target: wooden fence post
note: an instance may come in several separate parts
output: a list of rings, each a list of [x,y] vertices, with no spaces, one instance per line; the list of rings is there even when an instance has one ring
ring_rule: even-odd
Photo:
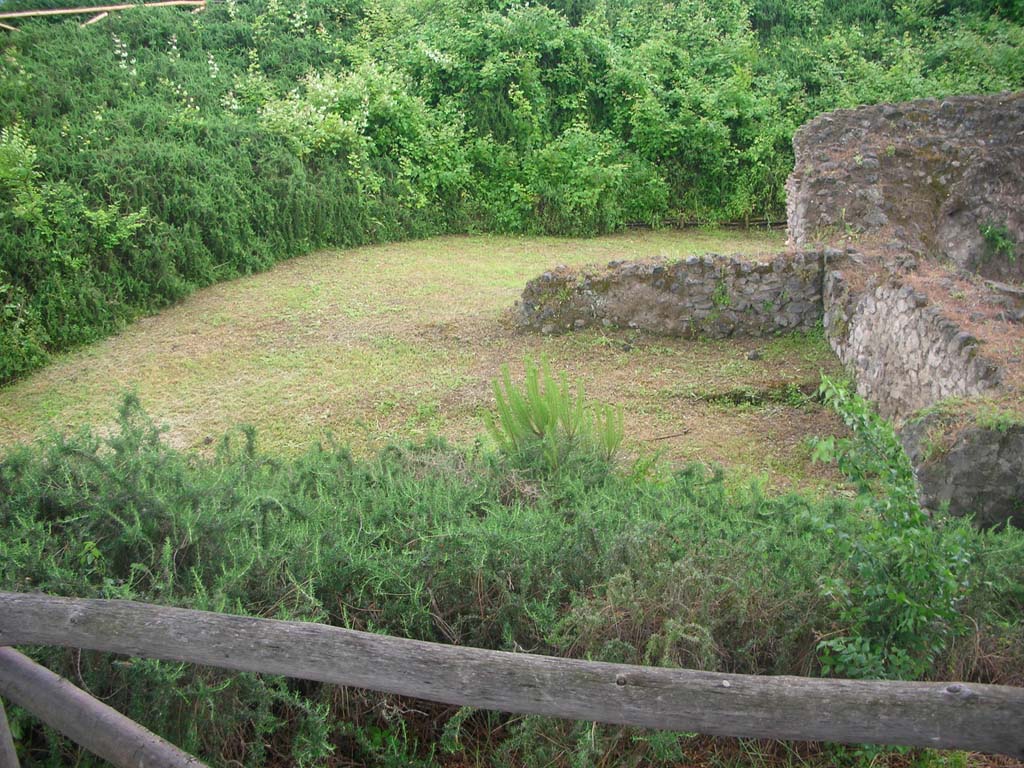
[[[119,768],[204,768],[202,763],[105,704],[95,699],[63,678],[46,669],[12,648],[0,647],[0,693],[50,726]]]
[[[0,768],[19,768],[19,764],[2,699],[0,701]]]

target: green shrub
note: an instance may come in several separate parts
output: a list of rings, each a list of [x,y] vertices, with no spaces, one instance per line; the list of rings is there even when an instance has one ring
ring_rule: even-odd
[[[426,640],[505,650],[759,674],[814,674],[816,638],[842,632],[851,644],[830,650],[849,672],[871,672],[852,655],[855,636],[886,650],[883,672],[944,677],[947,662],[966,672],[962,679],[1014,680],[1013,659],[1022,659],[1023,535],[1016,530],[982,533],[951,527],[970,556],[966,571],[952,562],[978,647],[1000,650],[971,660],[965,647],[935,657],[930,646],[945,642],[946,577],[938,571],[930,595],[914,577],[951,550],[945,533],[908,531],[888,522],[874,522],[863,505],[799,494],[771,495],[755,484],[744,489],[698,466],[646,475],[560,471],[537,481],[483,453],[459,451],[441,442],[387,448],[372,460],[358,461],[338,446],[321,445],[292,460],[264,455],[250,429],[226,434],[212,458],[180,453],[167,445],[157,427],[130,397],[120,409],[115,430],[47,439],[0,456],[0,589],[103,598],[123,598],[222,612],[320,622]],[[45,648],[31,654],[161,735],[212,763],[358,764],[443,763],[436,751],[454,708],[266,676],[240,675],[194,666]],[[520,765],[588,759],[676,766],[686,737],[491,713],[465,713],[451,726],[466,756]],[[96,762],[12,707],[25,765]],[[823,579],[844,583],[850,599],[822,589]],[[912,645],[909,621],[930,648]],[[906,592],[908,603],[886,593],[887,584]]]
[[[964,625],[957,608],[968,587],[970,523],[954,519],[931,520],[919,506],[911,465],[890,423],[878,416],[867,401],[823,376],[821,395],[836,411],[853,433],[853,437],[819,442],[814,452],[821,459],[838,459],[839,467],[861,490],[864,519],[854,530],[823,521],[822,533],[833,538],[835,551],[848,562],[858,581],[855,589],[848,575],[826,578],[822,590],[839,605],[841,622],[838,635],[821,641],[818,646],[825,671],[848,677],[915,678],[926,674]]]
[[[5,280],[6,274],[0,270],[0,349],[5,350],[0,357],[0,381],[9,380],[42,364],[46,359],[47,337],[42,327],[38,316],[29,305],[24,290],[17,288]]]
[[[632,220],[660,223],[667,212],[668,189],[651,164],[630,153],[624,145],[606,132],[598,134],[583,125],[575,125],[528,157],[526,171],[529,187],[534,200],[533,214],[537,231],[545,232],[565,232],[593,235],[616,230]]]

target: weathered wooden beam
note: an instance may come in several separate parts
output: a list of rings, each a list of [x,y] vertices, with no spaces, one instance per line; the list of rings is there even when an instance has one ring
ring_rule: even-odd
[[[391,637],[310,623],[261,619],[119,601],[74,599],[30,594],[0,593],[0,645],[43,644],[82,648],[313,680],[486,709],[729,736],[966,749],[1024,757],[1024,688],[977,684],[846,680],[728,674],[613,664],[468,648]]]
[[[2,700],[0,700],[0,768],[19,768],[19,764],[11,732]]]
[[[0,18],[18,18],[80,14],[97,14],[103,12],[125,10],[142,7],[205,6],[207,0],[160,0],[156,2],[140,3],[133,3],[75,8],[49,9],[4,12],[0,14]]]
[[[0,28],[10,31],[18,31],[18,28],[4,23],[0,23]]]
[[[85,748],[119,768],[204,768],[201,762],[73,685],[12,648],[0,648],[0,693]]]
[[[81,24],[80,26],[84,28],[85,27],[98,22],[105,18],[109,15],[109,12],[104,11],[104,12],[97,14]]]

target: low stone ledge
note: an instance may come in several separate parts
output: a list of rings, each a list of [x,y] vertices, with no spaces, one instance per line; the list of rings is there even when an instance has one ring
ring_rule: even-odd
[[[1024,424],[1008,422],[1001,425],[981,424],[965,405],[952,412],[925,412],[908,420],[900,431],[900,438],[913,466],[922,507],[930,511],[946,510],[954,516],[971,515],[980,527],[989,527],[1008,522],[1024,529]]]
[[[822,294],[823,254],[814,252],[778,255],[768,261],[751,262],[737,257],[713,255],[690,257],[682,260],[614,261],[603,267],[571,268],[560,266],[527,283],[517,310],[518,325],[523,328],[548,333],[560,333],[594,326],[632,328],[658,334],[695,338],[760,337],[787,331],[809,330],[817,325],[822,315]]]

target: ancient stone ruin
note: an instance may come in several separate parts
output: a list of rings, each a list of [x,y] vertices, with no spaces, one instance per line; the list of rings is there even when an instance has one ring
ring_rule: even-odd
[[[1010,521],[1024,527],[1024,233],[1024,94],[1004,94],[867,107],[822,115],[803,127],[795,136],[796,165],[786,187],[791,252],[753,263],[738,257],[709,256],[678,261],[617,262],[579,270],[560,267],[528,283],[517,311],[522,327],[555,334],[597,325],[698,338],[769,335],[822,325],[829,344],[855,377],[858,391],[895,422],[914,469],[923,506],[971,516],[982,526]]]
[[[755,263],[734,257],[705,256],[676,261],[617,262],[580,271],[559,267],[530,282],[522,295],[520,319],[524,326],[546,333],[576,330],[596,325],[633,328],[655,333],[695,338],[726,338],[734,336],[769,336],[784,330],[811,330],[822,317],[823,255],[808,252],[779,256],[768,262]]]
[[[797,164],[787,183],[787,223],[791,243],[798,248],[840,235],[870,236],[875,252],[900,256],[944,258],[961,268],[994,279],[1024,280],[1024,210],[1021,193],[1024,188],[1024,93],[949,98],[942,101],[924,100],[838,111],[819,116],[799,130],[793,139]]]
[[[793,139],[798,161],[787,185],[790,244],[800,249],[842,239],[860,252],[829,260],[823,282],[824,329],[832,348],[855,375],[859,392],[876,403],[881,413],[895,420],[917,476],[922,504],[931,510],[947,507],[952,514],[971,514],[984,526],[1010,519],[1024,526],[1024,292],[1019,286],[1024,279],[1024,93],[874,106],[826,114],[805,125]]]

